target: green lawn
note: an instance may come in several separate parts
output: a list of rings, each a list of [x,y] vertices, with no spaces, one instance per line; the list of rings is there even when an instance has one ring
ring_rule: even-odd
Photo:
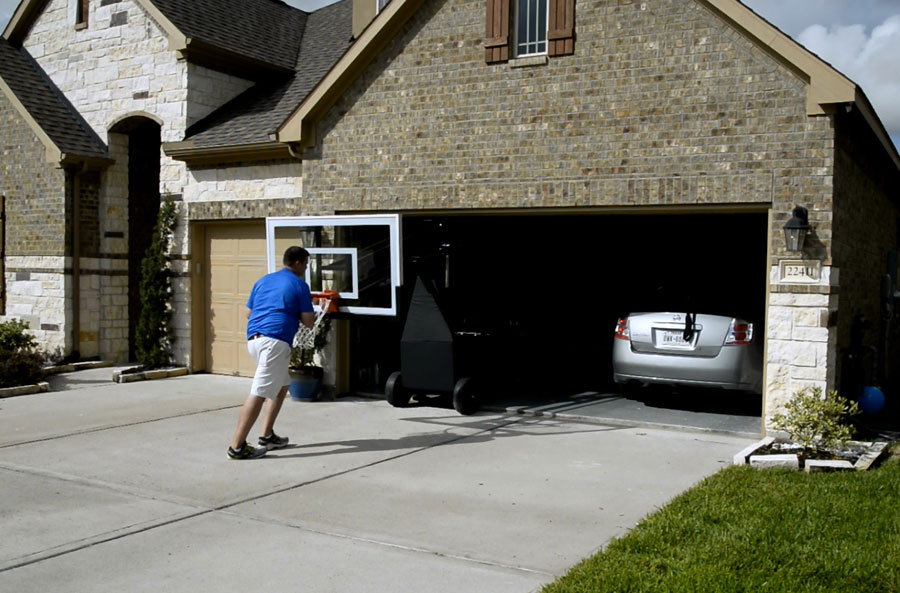
[[[744,466],[725,469],[679,497],[641,523],[626,536],[611,543],[606,551],[580,563],[560,580],[544,588],[543,593],[651,592],[680,593],[767,592],[796,593],[809,592],[876,593],[900,591],[900,460],[894,459],[871,471],[809,474],[782,470],[760,471]]]

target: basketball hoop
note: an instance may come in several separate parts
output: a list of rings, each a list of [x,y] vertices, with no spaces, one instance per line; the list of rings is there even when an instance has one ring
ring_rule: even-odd
[[[337,291],[311,292],[314,310],[316,314],[315,320],[312,329],[301,324],[294,338],[293,346],[305,349],[309,349],[313,348],[316,336],[323,320],[328,313],[333,313],[338,312],[338,297],[339,295]]]

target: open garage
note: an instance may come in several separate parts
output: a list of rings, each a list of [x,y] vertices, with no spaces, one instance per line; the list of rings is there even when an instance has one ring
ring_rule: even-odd
[[[709,312],[740,316],[764,327],[767,259],[768,211],[725,211],[712,208],[684,213],[674,210],[646,214],[569,212],[554,215],[522,213],[407,215],[402,220],[403,283],[398,318],[354,317],[351,323],[350,358],[351,390],[382,393],[388,374],[400,368],[400,341],[411,293],[418,276],[428,281],[450,329],[458,336],[458,350],[472,347],[478,354],[467,358],[465,372],[474,374],[492,397],[552,398],[586,392],[609,393],[617,389],[612,381],[611,350],[617,319],[626,313],[640,311]]]

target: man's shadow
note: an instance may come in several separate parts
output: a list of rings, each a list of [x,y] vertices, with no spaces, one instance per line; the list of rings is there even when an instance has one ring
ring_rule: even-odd
[[[434,447],[451,444],[463,444],[468,445],[489,442],[497,439],[539,434],[535,429],[542,428],[554,428],[545,434],[552,435],[621,431],[623,427],[599,426],[572,428],[570,424],[545,418],[503,418],[495,422],[474,420],[460,423],[434,418],[423,417],[402,419],[406,422],[415,422],[445,427],[443,430],[391,438],[354,439],[303,444],[291,444],[284,448],[271,452],[269,456],[280,458],[298,458],[383,451],[408,450],[408,454]],[[461,433],[453,432],[462,429],[475,429],[476,432]],[[324,448],[333,448],[326,451],[318,450]],[[558,430],[562,426],[568,427],[563,430]],[[317,450],[304,452],[311,449]]]

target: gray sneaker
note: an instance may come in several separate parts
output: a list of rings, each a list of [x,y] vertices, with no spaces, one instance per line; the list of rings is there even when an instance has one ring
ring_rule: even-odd
[[[259,437],[258,442],[259,446],[263,447],[267,450],[278,449],[285,447],[289,443],[289,438],[279,436],[273,432],[269,436]]]
[[[255,459],[266,455],[267,449],[263,447],[256,448],[250,445],[245,441],[243,445],[240,449],[236,450],[233,449],[229,446],[227,453],[229,459],[234,460]]]

